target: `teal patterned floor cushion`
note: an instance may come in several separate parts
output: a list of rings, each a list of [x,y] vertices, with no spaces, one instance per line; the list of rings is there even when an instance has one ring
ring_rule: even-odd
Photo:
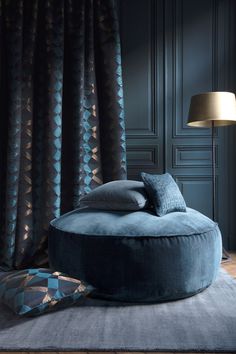
[[[172,212],[186,212],[186,205],[183,197],[176,183],[172,177],[169,173],[159,175],[155,175],[149,174],[142,172],[141,176],[150,199],[154,205],[155,211],[158,216],[162,216]]]
[[[17,315],[38,315],[53,309],[70,305],[75,303],[81,296],[85,296],[90,293],[94,288],[80,280],[69,277],[62,273],[54,271],[50,269],[38,268],[40,269],[29,269],[4,273],[1,273],[0,278],[0,301],[12,309]]]

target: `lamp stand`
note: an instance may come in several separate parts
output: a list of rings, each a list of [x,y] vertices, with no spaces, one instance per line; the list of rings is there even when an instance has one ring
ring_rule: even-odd
[[[214,120],[212,120],[212,158],[212,217],[213,221],[216,221],[215,210],[216,191],[216,162],[215,145],[216,147],[215,141],[216,133],[215,129]]]
[[[216,131],[215,127],[214,120],[212,120],[212,127],[211,125],[212,131],[212,175],[212,218],[216,223],[216,207],[215,209],[216,201],[216,145],[215,141],[216,137]],[[222,245],[222,261],[226,261],[230,260],[230,256],[226,250],[225,250]]]

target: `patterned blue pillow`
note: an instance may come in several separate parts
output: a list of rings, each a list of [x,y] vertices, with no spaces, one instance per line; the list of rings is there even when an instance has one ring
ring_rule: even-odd
[[[65,274],[48,269],[38,268],[40,269],[29,269],[18,271],[14,271],[0,274],[0,301],[12,309],[17,315],[39,315],[52,309],[56,309],[60,307],[64,307],[75,303],[81,296],[85,296],[93,290],[93,287],[80,280],[68,277]]]
[[[169,173],[167,173],[160,175],[153,175],[142,172],[141,175],[143,181],[148,194],[150,198],[154,205],[155,211],[158,216],[162,216],[169,213],[174,212],[186,212],[186,204],[177,184]]]

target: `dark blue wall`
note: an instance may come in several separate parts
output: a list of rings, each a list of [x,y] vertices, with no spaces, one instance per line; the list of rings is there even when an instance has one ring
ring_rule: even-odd
[[[121,27],[121,34],[127,137],[128,163],[128,174],[130,179],[139,179],[140,171],[155,173],[170,172],[176,179],[188,205],[199,210],[208,216],[212,217],[211,188],[211,149],[210,130],[189,128],[186,124],[190,99],[193,94],[209,91],[235,91],[235,40],[236,36],[235,21],[235,9],[236,1],[232,0],[119,0]],[[218,128],[216,153],[217,161],[217,216],[223,235],[225,248],[236,249],[236,207],[234,202],[236,178],[235,170],[236,152],[236,127]]]

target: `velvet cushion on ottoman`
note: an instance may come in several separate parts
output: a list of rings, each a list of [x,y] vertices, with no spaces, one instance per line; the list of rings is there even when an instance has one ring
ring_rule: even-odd
[[[130,180],[118,180],[106,183],[96,188],[89,193],[82,197],[79,204],[80,207],[86,207],[107,210],[139,210],[148,207],[148,199],[146,191],[143,182],[136,181]]]
[[[141,176],[144,182],[145,188],[147,189],[149,196],[153,203],[157,216],[164,216],[165,214],[177,211],[186,212],[186,205],[183,197],[178,187],[172,176],[168,173],[160,175],[155,175],[149,174],[142,172]]]
[[[217,224],[197,211],[187,208],[187,212],[174,212],[159,218],[150,211],[138,211],[134,212],[120,211],[109,211],[95,210],[84,208],[66,214],[51,222],[49,237],[49,252],[50,264],[53,268],[84,280],[96,288],[94,296],[115,300],[134,302],[155,302],[183,298],[198,293],[210,285],[215,278],[218,270],[221,258],[221,235]]]

